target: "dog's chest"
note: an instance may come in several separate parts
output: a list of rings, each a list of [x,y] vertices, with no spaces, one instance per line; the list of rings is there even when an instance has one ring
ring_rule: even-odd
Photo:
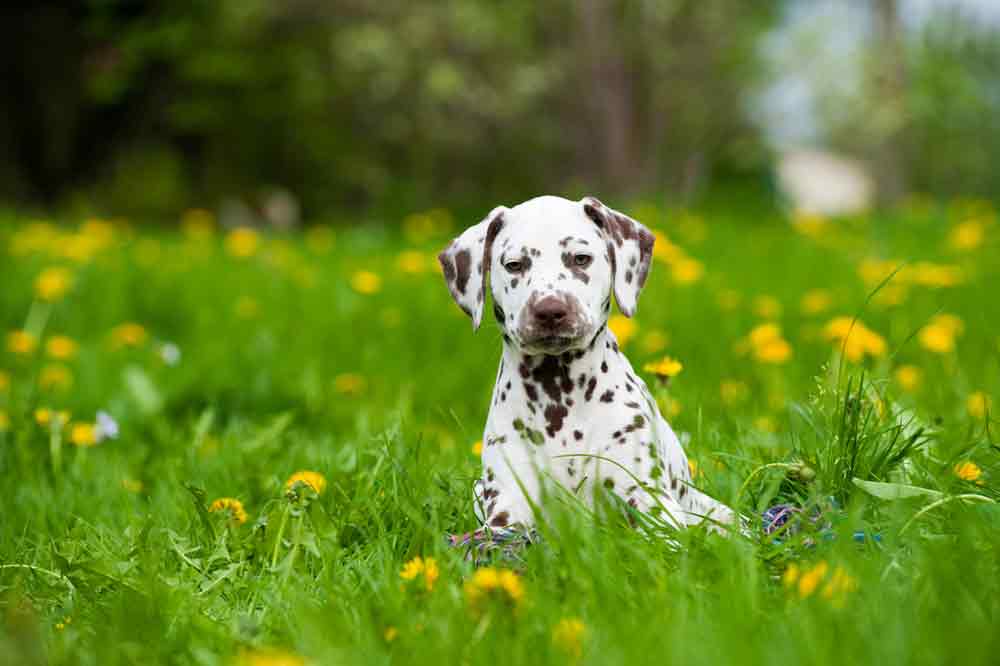
[[[531,358],[505,357],[500,370],[485,435],[486,454],[490,454],[492,445],[504,447],[509,454],[514,447],[534,459],[564,485],[573,488],[591,476],[597,460],[605,458],[631,469],[648,468],[650,455],[655,456],[659,446],[656,429],[658,416],[654,401],[645,386],[634,374],[630,365],[613,342],[609,341],[595,352]]]

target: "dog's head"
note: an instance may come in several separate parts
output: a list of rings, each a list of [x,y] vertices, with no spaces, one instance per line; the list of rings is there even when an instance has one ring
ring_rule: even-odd
[[[608,319],[612,291],[623,314],[632,316],[650,268],[654,237],[641,223],[607,207],[591,196],[575,202],[552,196],[541,196],[512,208],[496,207],[483,221],[460,234],[439,256],[448,288],[458,305],[472,318],[474,328],[478,328],[484,310],[487,279],[493,299],[494,314],[506,340],[526,354],[554,354],[585,348]]]

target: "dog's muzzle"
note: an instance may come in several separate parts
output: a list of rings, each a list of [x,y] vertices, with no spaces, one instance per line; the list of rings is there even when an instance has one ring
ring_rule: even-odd
[[[572,297],[557,295],[550,295],[529,302],[526,308],[524,325],[522,325],[520,338],[523,345],[545,352],[559,353],[574,346],[579,340],[583,331],[583,320],[579,303]]]

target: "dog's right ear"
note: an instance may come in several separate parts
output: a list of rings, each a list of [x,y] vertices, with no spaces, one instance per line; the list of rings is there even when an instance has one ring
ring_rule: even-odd
[[[450,243],[438,256],[448,288],[453,298],[462,310],[472,318],[473,328],[477,330],[481,322],[484,306],[486,288],[492,253],[493,242],[504,223],[504,216],[508,209],[503,206],[498,206],[491,211],[484,220],[468,229]]]

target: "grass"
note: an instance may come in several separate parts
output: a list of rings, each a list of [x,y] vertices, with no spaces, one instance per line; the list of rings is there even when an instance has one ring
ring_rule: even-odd
[[[725,538],[698,530],[669,535],[653,520],[631,526],[619,510],[588,512],[559,500],[515,576],[479,573],[443,537],[473,529],[471,482],[479,472],[473,444],[480,437],[500,345],[489,323],[474,337],[434,267],[433,253],[466,223],[440,211],[409,217],[400,231],[375,225],[277,237],[212,230],[205,216],[188,214],[182,232],[146,231],[120,223],[38,227],[9,214],[0,224],[4,266],[0,302],[5,348],[0,354],[0,618],[0,664],[649,663],[995,663],[1000,643],[1000,457],[988,398],[1000,398],[1000,228],[988,203],[951,202],[795,229],[777,216],[720,208],[691,212],[638,204],[631,211],[666,237],[644,294],[625,348],[637,369],[669,353],[685,369],[656,395],[697,466],[699,484],[749,517],[748,535]],[[117,438],[84,447],[97,411],[109,413],[121,427]],[[760,513],[779,503],[797,506],[791,523],[765,536]],[[215,499],[238,498],[247,520],[238,525],[231,510],[210,510]],[[300,469],[319,472],[326,486],[285,484]],[[61,360],[57,335],[67,336],[77,349]],[[961,235],[971,221],[982,231],[979,243]],[[832,323],[840,315],[852,323],[848,334]]]

